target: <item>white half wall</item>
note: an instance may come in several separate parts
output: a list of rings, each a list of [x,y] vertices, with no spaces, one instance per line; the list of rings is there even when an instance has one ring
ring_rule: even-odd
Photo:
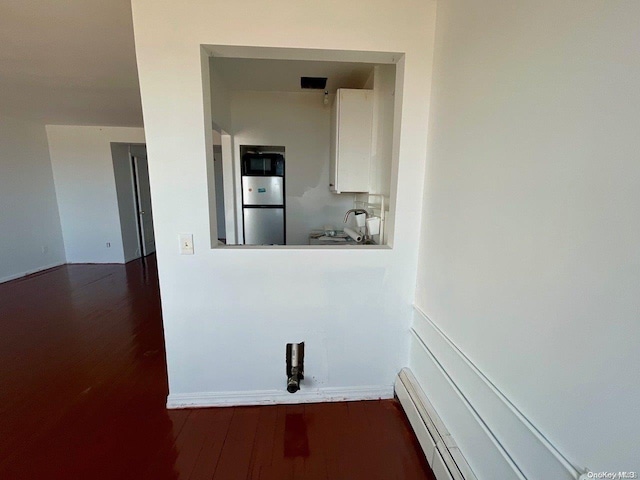
[[[285,390],[285,342],[306,340],[304,390],[321,392],[328,388],[391,387],[400,368],[408,362],[408,335],[415,284],[425,156],[436,1],[353,0],[346,8],[344,2],[331,0],[319,6],[293,0],[212,2],[190,0],[178,3],[133,0],[135,38],[149,156],[154,159],[150,167],[170,393],[175,399],[188,394]],[[211,154],[211,125],[205,100],[209,74],[201,45],[233,45],[338,50],[340,58],[353,60],[364,56],[343,50],[378,52],[366,58],[371,62],[399,60],[405,68],[401,83],[400,142],[394,160],[398,180],[394,246],[350,249],[298,247],[236,248],[208,248],[210,239],[206,166]],[[194,234],[195,255],[179,256],[179,233]],[[247,11],[260,20],[247,28]],[[308,50],[313,60],[327,52]],[[286,50],[287,55],[300,57],[300,50]]]
[[[45,129],[44,125],[11,117],[0,115],[0,282],[10,280],[21,276],[64,263],[65,257],[60,221]]]
[[[231,109],[235,149],[236,171],[240,173],[240,145],[272,145],[285,147],[286,191],[286,239],[288,245],[308,245],[308,235],[312,229],[321,229],[327,223],[341,228],[346,211],[354,206],[353,194],[332,194],[329,190],[330,105],[323,105],[323,93],[257,92],[233,92],[231,99]],[[241,216],[241,188],[238,188],[238,207]]]
[[[112,157],[111,143],[144,143],[144,129],[124,127],[99,127],[48,125],[46,128],[59,208],[67,262],[72,263],[124,263],[125,259],[119,214],[116,187]]]
[[[571,463],[597,472],[640,471],[640,415],[639,296],[640,274],[640,136],[637,129],[640,124],[640,3],[635,1],[525,2],[442,0],[438,4],[436,46],[423,221],[416,304],[482,373]],[[492,464],[470,435],[464,417],[455,414],[453,403],[435,391],[438,386],[418,350],[410,365],[476,472],[491,472]],[[529,478],[564,478],[538,476],[532,450],[519,449],[515,428],[497,421],[462,369],[453,367],[446,349],[434,348],[435,336],[422,335],[454,380],[466,389],[473,406],[485,413],[489,425]]]

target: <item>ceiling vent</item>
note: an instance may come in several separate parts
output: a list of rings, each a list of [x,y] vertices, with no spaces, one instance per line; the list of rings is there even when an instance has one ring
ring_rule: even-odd
[[[301,77],[301,89],[310,89],[325,90],[327,81],[327,77]]]

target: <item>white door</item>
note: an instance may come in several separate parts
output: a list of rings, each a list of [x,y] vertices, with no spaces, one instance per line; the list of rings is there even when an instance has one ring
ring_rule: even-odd
[[[150,187],[147,158],[142,156],[133,156],[134,175],[136,187],[138,214],[138,223],[140,231],[140,239],[142,254],[144,257],[155,252],[155,246]]]

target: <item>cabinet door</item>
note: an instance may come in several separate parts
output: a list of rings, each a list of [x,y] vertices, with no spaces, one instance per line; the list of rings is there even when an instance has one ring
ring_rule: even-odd
[[[337,151],[336,156],[336,184],[335,191],[340,192],[368,192],[369,186],[373,114],[373,90],[339,89],[337,93],[336,106],[337,139],[336,144]]]

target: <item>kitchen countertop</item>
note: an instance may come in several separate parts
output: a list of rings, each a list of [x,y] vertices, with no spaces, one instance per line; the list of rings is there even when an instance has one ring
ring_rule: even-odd
[[[362,243],[358,243],[354,241],[351,237],[344,235],[341,230],[334,236],[328,236],[324,235],[324,231],[320,230],[315,230],[310,233],[309,238],[309,245],[338,246],[355,246],[362,245]]]

